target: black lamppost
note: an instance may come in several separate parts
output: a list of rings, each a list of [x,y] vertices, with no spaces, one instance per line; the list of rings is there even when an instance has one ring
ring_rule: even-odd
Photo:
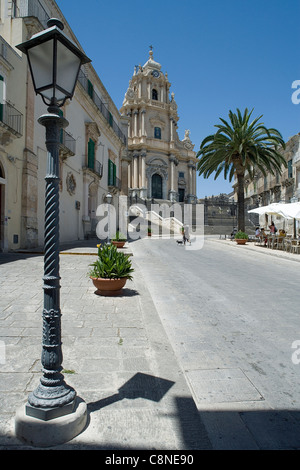
[[[40,94],[44,102],[48,107],[48,113],[40,117],[38,122],[46,128],[47,167],[45,198],[44,278],[44,298],[43,321],[42,354],[41,362],[43,375],[37,388],[29,395],[26,407],[26,415],[46,421],[69,414],[73,412],[76,395],[75,390],[66,384],[62,372],[61,324],[59,260],[59,162],[60,130],[68,125],[68,121],[59,115],[59,108],[65,103],[66,99],[72,99],[81,65],[90,61],[63,32],[63,24],[57,19],[50,19],[47,24],[48,29],[36,34],[29,40],[15,47],[27,55],[29,65],[36,94]]]

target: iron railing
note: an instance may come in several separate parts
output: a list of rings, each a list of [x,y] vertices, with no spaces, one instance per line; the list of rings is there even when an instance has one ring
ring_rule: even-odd
[[[115,177],[114,182],[113,180],[112,184],[108,184],[108,186],[115,188],[119,190],[121,189],[121,180],[117,177]]]
[[[64,146],[70,153],[70,154],[75,155],[76,151],[76,140],[64,129],[62,129],[61,133],[60,144]]]
[[[15,133],[21,136],[22,134],[23,118],[23,114],[10,104],[6,102],[2,103],[4,104],[0,104],[0,121],[4,124]]]
[[[78,78],[79,83],[82,85],[86,92],[94,102],[98,109],[110,125],[120,140],[126,145],[126,137],[117,124],[114,119],[112,115],[94,89],[91,89],[88,78],[87,77],[82,70],[80,70]]]
[[[101,178],[103,174],[103,165],[97,160],[93,160],[95,161],[88,161],[88,164],[86,168],[90,169],[91,170],[95,173]]]

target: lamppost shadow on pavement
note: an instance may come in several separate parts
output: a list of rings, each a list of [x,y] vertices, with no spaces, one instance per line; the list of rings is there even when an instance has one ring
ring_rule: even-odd
[[[91,413],[105,407],[122,400],[126,398],[131,399],[143,398],[152,401],[159,402],[174,384],[175,382],[169,380],[138,372],[119,389],[118,393],[94,402],[88,403],[87,407],[89,412]]]

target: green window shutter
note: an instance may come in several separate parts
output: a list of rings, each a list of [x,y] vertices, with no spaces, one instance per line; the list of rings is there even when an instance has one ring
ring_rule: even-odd
[[[111,113],[109,111],[109,123],[112,128],[113,126],[113,117]]]
[[[116,166],[117,165],[113,164],[113,185],[116,186]]]
[[[116,175],[116,166],[113,162],[113,161],[109,159],[108,162],[108,184],[109,186],[113,186],[115,185]]]
[[[88,168],[93,169],[94,169],[95,151],[95,142],[91,139],[89,139],[88,146]]]

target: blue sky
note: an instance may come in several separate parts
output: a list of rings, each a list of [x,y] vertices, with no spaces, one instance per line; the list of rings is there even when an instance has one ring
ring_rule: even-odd
[[[95,69],[119,110],[121,106],[135,65],[144,64],[148,59],[149,46],[153,45],[154,59],[162,65],[162,70],[167,73],[178,107],[179,120],[178,125],[179,138],[183,139],[185,129],[189,129],[196,153],[203,139],[214,132],[220,117],[227,119],[229,110],[254,108],[253,117],[263,115],[262,121],[268,127],[276,127],[286,140],[300,131],[300,105],[292,104],[292,83],[300,78],[299,32],[300,0],[150,0],[116,0],[112,1],[92,0],[85,2],[77,0],[57,0],[58,5],[86,53],[91,59]],[[197,183],[197,196],[202,197],[231,191],[231,184],[220,175],[216,181],[213,177],[205,180],[198,176]]]

